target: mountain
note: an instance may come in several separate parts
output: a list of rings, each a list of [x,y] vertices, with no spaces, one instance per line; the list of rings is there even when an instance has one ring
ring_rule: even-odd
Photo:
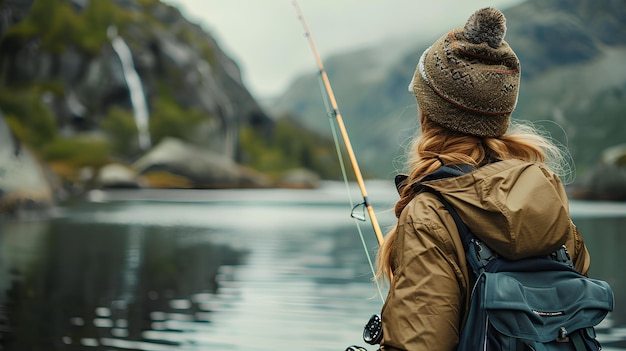
[[[415,127],[416,115],[414,98],[406,90],[411,78],[406,74],[407,70],[414,70],[413,58],[418,54],[406,54],[414,50],[412,42],[403,39],[386,41],[379,46],[362,49],[337,56],[330,57],[324,64],[335,95],[359,162],[366,166],[364,172],[374,176],[387,176],[383,172],[389,172],[388,161],[392,159],[401,151],[398,146],[410,136]],[[320,86],[318,74],[304,74],[295,79],[284,94],[275,100],[271,108],[277,114],[288,112],[298,117],[303,124],[319,133],[329,134],[329,124]],[[424,39],[418,46],[425,47],[434,37]]]
[[[334,151],[331,140],[314,135],[288,116],[277,121],[264,110],[243,84],[238,64],[226,55],[211,34],[183,17],[178,9],[156,0],[0,0],[0,164],[0,215],[41,204],[44,208],[56,200],[98,187],[114,186],[190,188],[245,187],[315,184],[316,176],[335,174],[336,162],[330,165]]]
[[[551,133],[552,137],[568,147],[580,174],[592,169],[604,149],[626,141],[623,135],[626,125],[623,119],[623,112],[626,108],[626,71],[623,67],[626,57],[626,3],[619,0],[530,0],[503,11],[507,19],[507,34],[505,38],[519,56],[522,67],[521,90],[517,108],[512,117],[530,120]],[[373,47],[329,58],[325,65],[354,148],[362,167],[375,176],[387,178],[402,168],[403,151],[416,128],[417,111],[414,97],[406,90],[421,53],[440,35],[415,39],[409,48],[382,60],[389,48],[384,46]],[[298,77],[272,108],[281,111],[289,111],[299,115],[303,122],[323,132],[323,127],[318,121],[326,114],[319,90],[316,73]]]
[[[268,125],[272,123],[242,83],[238,65],[224,53],[217,42],[198,25],[188,22],[177,9],[155,0],[142,1],[128,0],[102,1],[49,0],[34,2],[27,17],[18,24],[7,30],[0,46],[0,56],[3,68],[2,86],[14,93],[17,87],[19,95],[41,95],[53,118],[55,127],[68,135],[101,129],[103,121],[108,119],[109,129],[123,129],[123,122],[114,120],[128,119],[128,116],[109,116],[112,106],[131,112],[141,99],[154,126],[152,131],[154,142],[161,138],[169,127],[183,128],[175,116],[166,116],[162,111],[170,109],[187,115],[187,125],[195,127],[190,130],[181,130],[177,136],[187,138],[233,157],[236,151],[238,128],[253,123]],[[126,153],[146,146],[125,144]],[[133,89],[128,78],[133,78],[137,81]],[[12,108],[3,100],[5,110]],[[133,96],[133,90],[139,90],[139,96]],[[193,129],[202,130],[195,134]]]
[[[45,0],[4,0],[0,5],[0,113],[15,139],[29,148],[67,182],[92,181],[103,166],[115,162],[129,166],[167,139],[167,145],[184,145],[190,150],[206,150],[217,157],[223,157],[244,167],[246,183],[255,172],[271,173],[272,178],[292,169],[309,168],[323,175],[327,167],[321,159],[334,150],[329,142],[313,135],[287,116],[278,122],[266,112],[243,84],[238,64],[226,55],[212,35],[201,27],[185,19],[178,9],[157,0]],[[205,182],[189,182],[178,179],[175,183],[201,187],[210,186]],[[176,167],[164,167],[160,164],[141,168],[170,172]],[[171,137],[184,143],[171,142]],[[177,161],[168,153],[171,162]],[[223,159],[216,164],[227,164]],[[233,184],[242,183],[233,178]]]

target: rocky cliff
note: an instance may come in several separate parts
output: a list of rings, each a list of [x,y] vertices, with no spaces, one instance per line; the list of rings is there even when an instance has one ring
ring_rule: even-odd
[[[187,123],[195,126],[198,132],[183,130],[180,136],[234,158],[236,153],[238,129],[246,124],[271,125],[270,121],[242,83],[239,70],[235,62],[225,55],[216,41],[200,27],[185,20],[177,9],[156,1],[115,0],[110,2],[49,0],[34,3],[28,19],[8,30],[0,48],[0,55],[3,73],[2,85],[8,87],[35,86],[52,113],[57,128],[67,134],[100,130],[112,107],[116,106],[136,114],[137,105],[143,100],[147,107],[147,123],[154,134],[151,143],[157,143],[164,131],[158,129],[158,124],[174,123],[158,109],[174,106],[182,112],[196,113],[196,118],[187,118]],[[125,151],[150,147],[138,143]],[[135,75],[139,86],[132,86],[128,79]],[[141,90],[137,97],[133,97],[133,90]]]
[[[186,20],[177,9],[156,0],[45,0],[6,0],[0,3],[0,146],[0,203],[0,214],[32,202],[48,207],[61,194],[101,186],[147,186],[204,188],[272,185],[267,176],[244,165],[263,163],[261,156],[269,145],[276,126],[243,84],[237,64],[225,54],[211,35],[199,26]],[[294,162],[285,165],[283,147],[272,153],[274,166],[297,168],[302,163]],[[50,183],[61,184],[62,191],[50,191]]]

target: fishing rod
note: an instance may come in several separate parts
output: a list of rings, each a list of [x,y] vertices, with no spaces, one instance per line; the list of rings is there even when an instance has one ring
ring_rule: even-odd
[[[383,235],[377,218],[369,200],[363,178],[355,155],[335,97],[328,77],[318,51],[316,47],[309,29],[298,3],[294,0],[293,3],[315,58],[327,97],[330,103],[330,113],[335,119],[339,128],[344,144],[363,198],[363,202],[354,207],[352,217],[358,219],[362,219],[354,216],[354,210],[358,205],[363,205],[367,211],[375,234],[378,242],[379,246],[383,244]]]
[[[383,242],[383,237],[378,220],[372,207],[369,201],[364,181],[345,126],[335,97],[322,61],[316,47],[309,29],[301,10],[296,0],[292,0],[295,8],[313,53],[318,66],[320,75],[323,85],[323,90],[326,94],[325,105],[329,100],[330,106],[326,105],[330,117],[334,117],[340,130],[342,138],[355,174],[363,199],[363,203],[353,206],[351,216],[355,219],[364,221],[366,219],[357,217],[354,212],[359,205],[363,205],[367,211],[379,245],[382,246]],[[382,322],[380,314],[373,314],[363,329],[363,340],[372,345],[379,344],[382,338]],[[331,120],[331,125],[334,141],[336,146],[343,177],[347,187],[348,182],[334,126]],[[375,276],[375,271],[362,233],[357,222],[357,228],[373,275]],[[364,348],[355,345],[347,347],[346,351],[368,351]],[[375,282],[380,298],[384,302],[383,294],[377,280]],[[353,200],[350,198],[351,206]],[[390,280],[394,278],[390,275]]]

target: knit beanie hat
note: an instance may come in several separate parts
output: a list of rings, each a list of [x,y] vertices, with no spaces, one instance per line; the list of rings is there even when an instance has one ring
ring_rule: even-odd
[[[506,32],[506,19],[499,10],[492,8],[484,8],[472,14],[463,28],[454,29],[439,39],[422,54],[408,90],[414,93],[419,107],[426,117],[448,129],[467,134],[483,137],[497,137],[503,135],[508,129],[511,114],[517,102],[520,77],[520,65],[515,53],[503,39]]]

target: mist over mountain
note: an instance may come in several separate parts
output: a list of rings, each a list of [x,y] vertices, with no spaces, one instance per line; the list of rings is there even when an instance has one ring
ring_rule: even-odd
[[[507,16],[507,34],[505,38],[520,58],[522,69],[521,90],[517,108],[512,117],[534,121],[570,150],[580,176],[594,167],[604,149],[625,142],[624,132],[626,125],[623,115],[626,110],[626,71],[622,68],[626,59],[626,3],[619,0],[531,0],[501,11]],[[390,49],[394,42],[328,58],[324,63],[356,153],[363,168],[373,176],[388,178],[402,168],[404,149],[416,129],[417,111],[414,97],[407,89],[421,53],[443,33],[430,36],[415,36],[403,39],[403,44]],[[274,110],[296,113],[305,124],[323,133],[328,131],[325,108],[321,94],[312,93],[319,91],[317,73],[299,76],[273,106]]]

